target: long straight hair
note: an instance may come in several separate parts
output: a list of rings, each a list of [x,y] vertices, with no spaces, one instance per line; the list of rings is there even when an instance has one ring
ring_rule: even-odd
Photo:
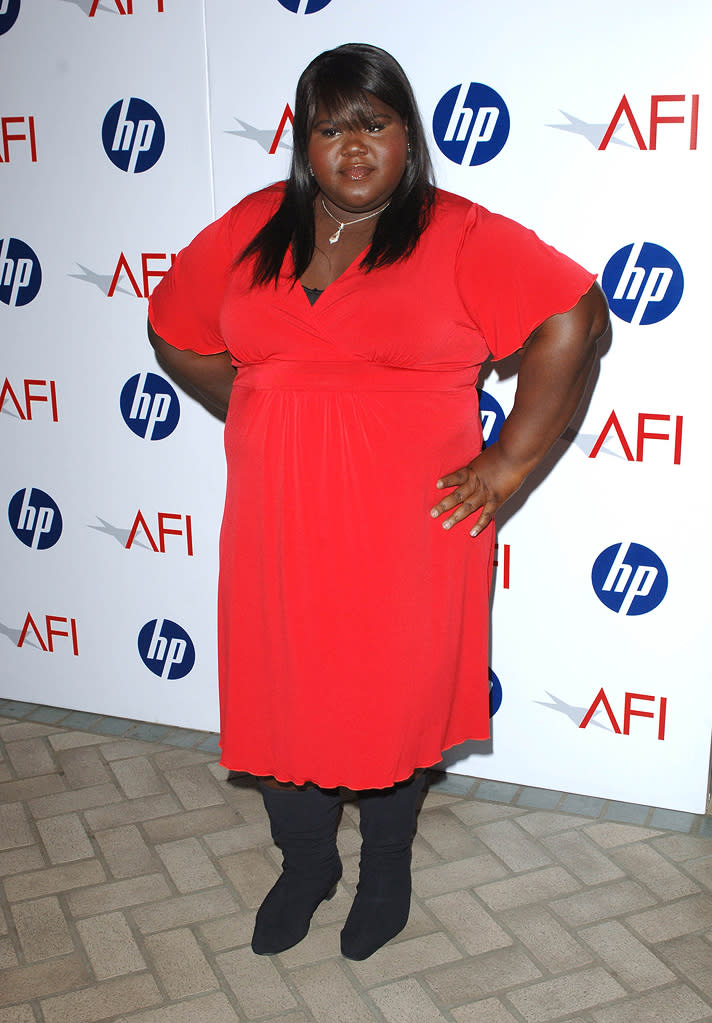
[[[390,204],[378,218],[371,244],[360,266],[365,272],[405,259],[413,252],[428,221],[435,194],[432,168],[421,120],[411,86],[400,64],[385,50],[366,44],[345,44],[317,56],[303,72],[297,85],[293,129],[293,156],[283,198],[279,208],[238,257],[238,263],[254,257],[253,284],[277,283],[288,248],[292,250],[295,282],[305,272],[313,256],[315,244],[313,201],[319,189],[309,167],[308,143],[318,108],[322,104],[332,121],[349,127],[367,127],[374,119],[368,93],[393,108],[407,125],[410,151],[404,173],[391,198]]]

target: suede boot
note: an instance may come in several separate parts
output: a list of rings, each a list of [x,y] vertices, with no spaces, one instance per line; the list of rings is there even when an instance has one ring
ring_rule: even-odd
[[[409,916],[411,889],[411,875],[410,870],[412,842],[415,833],[418,801],[426,780],[424,772],[405,782],[383,791],[375,790],[360,794],[360,827],[362,838],[360,873],[356,896],[341,935],[341,951],[345,957],[354,960],[365,960],[404,928]]]
[[[308,932],[312,915],[321,901],[332,897],[342,873],[342,867],[336,844],[336,832],[340,807],[340,797],[313,787],[303,789],[275,789],[259,784],[269,818],[273,839],[283,852],[283,872],[264,900],[257,913],[252,942],[252,950],[259,955],[274,955],[291,947],[303,939]]]

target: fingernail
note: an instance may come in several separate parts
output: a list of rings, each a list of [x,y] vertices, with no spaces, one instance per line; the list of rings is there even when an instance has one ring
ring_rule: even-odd
[[[433,518],[437,518],[439,513],[437,509],[433,508],[432,510],[431,508],[430,514]]]
[[[438,489],[442,489],[444,486],[444,484],[442,480],[438,480],[436,484],[436,486]]]
[[[470,532],[470,536],[474,537],[477,536],[480,531],[479,528],[475,527]]]
[[[453,520],[448,520],[443,523],[443,528],[446,529],[450,529],[453,524]]]

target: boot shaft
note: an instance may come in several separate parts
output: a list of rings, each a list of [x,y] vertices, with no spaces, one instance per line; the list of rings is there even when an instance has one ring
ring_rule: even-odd
[[[363,849],[376,848],[388,849],[410,846],[415,833],[420,798],[426,782],[426,772],[422,772],[405,783],[401,783],[385,790],[369,790],[359,794],[360,818],[360,829],[363,840]]]

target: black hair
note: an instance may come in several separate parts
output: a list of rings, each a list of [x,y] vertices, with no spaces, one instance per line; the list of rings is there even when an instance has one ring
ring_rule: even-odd
[[[297,85],[293,129],[293,156],[283,198],[279,208],[238,257],[238,262],[254,257],[253,284],[276,283],[288,248],[292,249],[295,281],[305,272],[313,256],[315,242],[313,202],[319,188],[309,169],[308,143],[318,107],[323,104],[332,120],[347,126],[368,126],[374,117],[367,93],[396,110],[407,126],[410,151],[404,173],[390,200],[390,204],[380,216],[369,248],[360,265],[366,272],[404,259],[412,253],[428,221],[434,195],[432,167],[422,124],[411,86],[400,64],[386,51],[368,44],[345,44],[321,54],[312,61],[302,74]]]

